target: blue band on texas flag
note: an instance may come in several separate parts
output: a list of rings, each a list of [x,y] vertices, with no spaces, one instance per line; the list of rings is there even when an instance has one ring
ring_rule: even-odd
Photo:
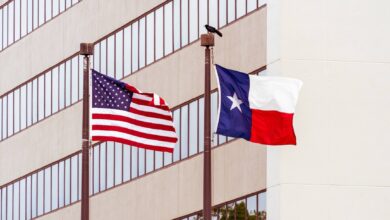
[[[302,85],[300,80],[282,77],[260,76],[250,75],[216,65],[216,71],[219,89],[219,101],[220,103],[218,120],[216,129],[216,133],[232,137],[236,137],[243,138],[252,142],[270,145],[279,145],[296,144],[296,139],[293,127],[293,117],[299,91]]]

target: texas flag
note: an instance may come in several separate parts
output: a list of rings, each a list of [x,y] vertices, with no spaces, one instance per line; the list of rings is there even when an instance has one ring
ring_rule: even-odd
[[[243,138],[252,142],[268,145],[296,145],[296,138],[293,127],[293,118],[299,92],[302,85],[302,81],[295,79],[282,77],[250,75],[216,65],[216,71],[219,89],[219,112],[216,133],[227,136]]]

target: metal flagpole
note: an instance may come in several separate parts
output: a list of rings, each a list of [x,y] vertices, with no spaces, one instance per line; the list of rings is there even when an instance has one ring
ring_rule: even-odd
[[[211,135],[210,112],[210,52],[210,47],[214,47],[214,36],[211,32],[207,34],[201,34],[201,46],[205,46],[205,85],[204,108],[204,166],[203,189],[203,220],[211,220],[212,202],[211,195],[212,191],[211,170]]]
[[[82,184],[81,207],[81,220],[89,220],[89,142],[89,82],[89,70],[90,72],[89,63],[89,56],[93,54],[93,44],[89,43],[80,43],[80,55],[84,55],[83,76],[83,105],[82,128]]]

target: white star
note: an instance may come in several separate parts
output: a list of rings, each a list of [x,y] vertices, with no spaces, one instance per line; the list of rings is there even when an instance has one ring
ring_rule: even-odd
[[[238,108],[241,113],[242,111],[240,107],[240,106],[243,102],[239,99],[238,98],[236,93],[234,93],[232,98],[232,96],[227,96],[227,98],[229,98],[232,102],[232,104],[230,110],[233,110],[234,108]]]

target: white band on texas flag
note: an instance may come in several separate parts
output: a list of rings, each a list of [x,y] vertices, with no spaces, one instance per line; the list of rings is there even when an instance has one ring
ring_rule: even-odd
[[[279,145],[296,144],[296,138],[293,127],[293,117],[298,97],[299,91],[302,85],[300,80],[282,77],[262,76],[249,75],[241,72],[224,68],[216,64],[216,70],[219,89],[219,112],[216,132],[226,136],[243,138],[253,142],[270,145]]]

